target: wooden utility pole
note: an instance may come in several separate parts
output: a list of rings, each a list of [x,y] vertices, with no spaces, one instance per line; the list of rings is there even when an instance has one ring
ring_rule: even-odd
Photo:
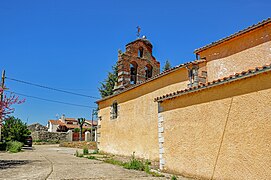
[[[1,140],[1,134],[2,122],[3,118],[2,120],[3,105],[3,103],[2,105],[4,93],[5,85],[4,87],[5,79],[5,70],[3,70],[2,73],[1,84],[2,92],[0,93],[1,99],[0,97],[1,102],[0,109],[1,107],[0,111],[1,109],[0,114],[0,142]]]
[[[91,141],[93,141],[93,119],[94,113],[94,109],[92,109],[92,116],[91,129]]]

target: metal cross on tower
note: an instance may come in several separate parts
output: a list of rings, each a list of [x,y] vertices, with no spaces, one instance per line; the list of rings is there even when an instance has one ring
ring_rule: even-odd
[[[140,26],[135,27],[137,28],[137,34],[136,34],[138,38],[140,37],[140,33],[141,29]]]

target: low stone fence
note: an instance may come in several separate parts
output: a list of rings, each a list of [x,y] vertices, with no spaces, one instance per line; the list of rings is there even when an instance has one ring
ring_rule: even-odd
[[[92,142],[80,141],[77,141],[73,142],[61,142],[59,146],[62,147],[66,147],[77,148],[84,149],[82,148],[87,148],[92,150],[96,150],[97,149],[97,145],[96,142]]]
[[[69,133],[67,132],[56,132],[40,131],[35,131],[31,133],[33,141],[68,141],[69,139],[68,140]]]

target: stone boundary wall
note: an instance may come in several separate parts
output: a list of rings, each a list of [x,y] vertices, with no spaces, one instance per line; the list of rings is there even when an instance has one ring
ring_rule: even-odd
[[[36,131],[31,133],[33,141],[41,140],[42,141],[67,141],[68,139],[68,133],[66,132],[56,132],[40,131]]]

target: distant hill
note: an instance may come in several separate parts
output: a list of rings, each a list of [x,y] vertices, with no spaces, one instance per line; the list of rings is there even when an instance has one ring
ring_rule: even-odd
[[[37,131],[48,131],[48,128],[47,127],[42,125],[38,123],[33,123],[35,124],[28,125],[28,129],[32,132]]]

